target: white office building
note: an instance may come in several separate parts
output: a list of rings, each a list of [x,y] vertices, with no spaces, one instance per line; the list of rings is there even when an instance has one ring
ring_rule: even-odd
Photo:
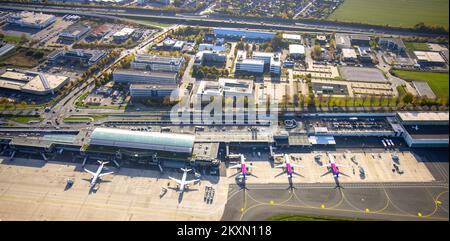
[[[155,71],[172,72],[178,72],[182,66],[185,61],[183,57],[162,56],[154,55],[142,54],[138,54],[135,59],[131,64],[132,68],[139,69],[143,69]]]
[[[170,96],[172,92],[176,89],[177,89],[177,85],[171,84],[166,85],[148,84],[131,84],[129,88],[131,97],[163,97]]]
[[[153,71],[143,71],[127,69],[116,69],[113,73],[113,78],[116,83],[130,83],[153,84],[174,84],[174,85],[178,83],[178,73],[151,72]]]

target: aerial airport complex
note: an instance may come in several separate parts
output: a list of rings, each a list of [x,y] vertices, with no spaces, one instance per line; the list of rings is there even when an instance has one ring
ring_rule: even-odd
[[[274,16],[272,21],[223,15],[235,6],[227,1],[202,1],[202,7],[186,0],[177,5],[170,1],[91,1],[90,5],[72,2],[59,6],[37,1],[30,3],[9,3],[0,6],[0,220],[267,220],[280,215],[322,216],[356,220],[407,220],[448,221],[448,155],[449,133],[448,90],[448,36],[437,32],[423,33],[419,30],[338,23],[320,25],[294,23],[301,18],[326,17],[341,7],[343,1],[301,1],[289,20],[279,21],[272,1],[265,8],[256,2],[247,11]],[[165,14],[165,6],[187,9],[193,13]],[[118,8],[123,17],[112,14]],[[154,11],[163,11],[154,17]]]

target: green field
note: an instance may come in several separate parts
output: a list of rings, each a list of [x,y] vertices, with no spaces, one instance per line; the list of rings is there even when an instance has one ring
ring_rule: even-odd
[[[362,0],[344,0],[344,3],[328,18],[331,20],[335,20],[347,22],[353,22],[377,25],[386,25],[402,27],[412,27],[419,22],[423,22],[427,25],[435,25],[447,28],[449,27],[449,0]]]
[[[419,72],[421,71],[410,71],[394,70],[394,74],[400,78],[411,81],[415,80],[419,80],[426,81],[433,91],[438,97],[444,97],[449,98],[449,74],[447,73]]]

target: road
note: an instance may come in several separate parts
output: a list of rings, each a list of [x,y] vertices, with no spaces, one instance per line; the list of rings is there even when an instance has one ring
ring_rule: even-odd
[[[45,5],[44,10],[40,4],[29,4],[25,5],[18,3],[4,3],[0,8],[6,10],[25,10],[32,11],[38,8],[47,13],[74,14],[100,17],[121,18],[136,18],[169,23],[173,23],[197,26],[220,27],[249,28],[260,29],[292,31],[317,32],[363,33],[368,34],[379,34],[397,36],[445,36],[437,34],[426,34],[407,29],[390,28],[382,26],[374,26],[359,24],[340,23],[314,20],[304,20],[300,21],[276,19],[254,19],[225,16],[227,17],[213,16],[179,15],[166,15],[162,12],[158,14],[153,11],[146,12],[141,9],[116,9],[103,7],[89,6],[81,6],[77,7],[67,6],[55,6]]]

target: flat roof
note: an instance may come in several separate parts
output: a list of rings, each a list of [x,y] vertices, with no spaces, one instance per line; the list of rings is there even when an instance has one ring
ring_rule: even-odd
[[[292,44],[290,45],[289,46],[289,53],[292,54],[305,54],[305,47],[304,45]]]
[[[357,54],[355,50],[356,49],[350,48],[343,48],[342,51],[344,58],[357,58]]]
[[[301,35],[295,34],[289,34],[285,33],[281,36],[285,39],[294,40],[301,40]]]
[[[176,78],[177,74],[178,73],[166,72],[147,71],[142,70],[130,69],[117,69],[112,73],[117,74],[124,74],[136,76],[142,76],[144,75],[157,77],[161,77]]]
[[[187,134],[166,133],[154,132],[148,132],[136,131],[114,128],[95,128],[90,137],[90,144],[95,145],[110,146],[128,148],[146,149],[149,150],[173,152],[187,153],[191,153],[194,144],[195,136]]]
[[[14,71],[7,71],[0,75],[0,87],[9,89],[18,90],[22,90],[30,92],[45,92],[53,90],[57,88],[68,80],[67,76],[54,75],[24,70],[16,70]]]
[[[414,51],[414,53],[417,59],[421,61],[434,62],[440,62],[444,63],[445,61],[444,59],[439,52],[427,51]]]
[[[397,114],[401,120],[406,122],[411,121],[431,121],[448,122],[449,120],[449,112],[398,112]]]
[[[30,24],[39,24],[50,20],[55,17],[54,15],[39,13],[26,11],[22,11],[22,12],[12,15],[12,17],[19,17],[22,22]]]
[[[336,142],[333,136],[312,136],[308,137],[310,144],[315,145],[335,145],[336,143]]]

